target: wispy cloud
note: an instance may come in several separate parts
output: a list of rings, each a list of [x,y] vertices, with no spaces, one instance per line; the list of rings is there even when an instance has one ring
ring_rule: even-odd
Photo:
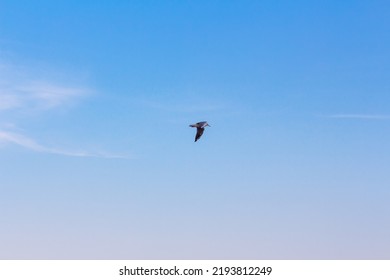
[[[14,89],[14,93],[16,93],[19,99],[19,104],[34,104],[40,108],[47,109],[63,105],[79,97],[87,95],[90,91],[84,88],[76,87],[69,87],[51,83],[44,81],[35,81],[25,85],[23,85]]]
[[[330,118],[341,119],[353,119],[372,120],[390,120],[390,115],[372,114],[333,114],[333,115],[326,116]]]
[[[82,97],[86,96],[92,92],[91,90],[84,87],[64,85],[61,82],[48,79],[34,77],[32,74],[26,73],[26,70],[4,65],[0,65],[0,111],[13,110],[46,110],[65,105],[70,103]]]
[[[48,111],[65,107],[78,101],[84,97],[92,95],[93,91],[89,88],[84,86],[74,85],[70,82],[61,82],[55,79],[49,78],[53,76],[47,71],[40,69],[39,75],[32,70],[25,67],[18,67],[13,65],[5,64],[0,62],[0,114],[1,118],[0,129],[0,142],[1,146],[5,147],[11,144],[16,145],[35,152],[55,154],[59,155],[77,157],[119,158],[130,158],[126,155],[120,155],[104,152],[92,152],[85,150],[71,150],[64,148],[46,146],[41,144],[26,133],[16,133],[13,131],[19,131],[18,127],[28,124],[28,119],[25,118],[27,112],[34,112],[43,115]],[[33,134],[37,134],[36,130]]]
[[[32,139],[24,135],[11,132],[7,131],[0,131],[0,144],[4,145],[9,144],[14,144],[33,151],[37,152],[53,154],[68,156],[75,157],[86,157],[109,158],[130,158],[127,156],[114,154],[102,152],[98,153],[93,153],[85,151],[77,151],[65,150],[63,149],[44,146],[38,143]]]

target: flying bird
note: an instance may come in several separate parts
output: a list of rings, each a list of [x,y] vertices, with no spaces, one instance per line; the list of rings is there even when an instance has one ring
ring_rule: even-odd
[[[195,138],[195,142],[201,137],[203,133],[206,126],[207,126],[211,127],[210,126],[206,121],[201,121],[203,122],[197,122],[199,123],[188,125],[191,127],[195,127],[197,128],[197,132]]]

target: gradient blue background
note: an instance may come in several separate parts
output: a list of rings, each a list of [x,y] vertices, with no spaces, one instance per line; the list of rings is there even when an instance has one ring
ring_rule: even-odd
[[[68,1],[22,1],[0,0],[0,258],[5,259],[390,259],[390,3],[386,1]],[[188,124],[207,119],[211,126],[197,143],[193,142],[195,131]]]

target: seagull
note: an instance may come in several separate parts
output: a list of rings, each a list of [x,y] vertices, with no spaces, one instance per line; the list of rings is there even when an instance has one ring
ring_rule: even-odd
[[[206,121],[201,121],[203,122],[197,122],[199,123],[188,125],[191,127],[195,127],[197,128],[197,132],[195,138],[195,142],[201,137],[203,133],[206,126],[207,126],[211,127],[210,126]]]

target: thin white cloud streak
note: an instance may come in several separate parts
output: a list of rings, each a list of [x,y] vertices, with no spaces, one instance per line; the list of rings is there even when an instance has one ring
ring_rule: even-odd
[[[45,73],[36,74],[34,70],[29,70],[24,67],[19,67],[2,63],[0,61],[0,111],[13,110],[17,109],[25,111],[26,110],[47,110],[68,104],[93,92],[85,87],[64,85],[64,83],[59,82],[49,78],[51,71],[46,70]],[[69,85],[69,80],[65,82]]]
[[[16,109],[25,110],[46,110],[61,106],[68,104],[76,99],[87,95],[90,91],[83,88],[73,87],[67,87],[48,82],[37,81],[33,81],[18,86],[0,85],[0,111],[12,110]]]
[[[37,143],[37,142],[30,138],[26,136],[19,134],[7,131],[0,131],[0,144],[14,144],[35,152],[54,154],[67,156],[74,157],[84,157],[107,158],[119,158],[126,159],[130,156],[120,155],[107,153],[101,152],[103,153],[94,153],[83,151],[71,151],[57,148],[47,147]]]
[[[330,115],[326,117],[337,119],[352,119],[371,120],[390,120],[390,115],[385,115],[367,114],[333,114],[335,115]]]
[[[17,128],[19,124],[14,121],[15,116],[25,115],[26,112],[32,112],[42,114],[49,110],[58,109],[73,103],[86,96],[94,92],[89,88],[78,86],[69,86],[49,78],[51,75],[49,71],[40,68],[39,74],[32,70],[25,67],[20,67],[8,64],[0,63],[0,112],[3,122],[12,124],[12,128]],[[83,150],[77,151],[70,150],[45,146],[40,144],[28,136],[12,132],[8,129],[4,130],[4,123],[0,129],[0,145],[13,144],[36,152],[54,154],[75,157],[117,158],[129,158],[131,156],[114,154],[105,152],[91,152]]]
[[[45,82],[33,82],[29,84],[15,89],[20,93],[19,96],[24,97],[26,101],[34,101],[43,108],[51,108],[63,105],[79,97],[84,96],[90,91],[82,88],[72,87],[65,87],[60,85],[52,84]]]

